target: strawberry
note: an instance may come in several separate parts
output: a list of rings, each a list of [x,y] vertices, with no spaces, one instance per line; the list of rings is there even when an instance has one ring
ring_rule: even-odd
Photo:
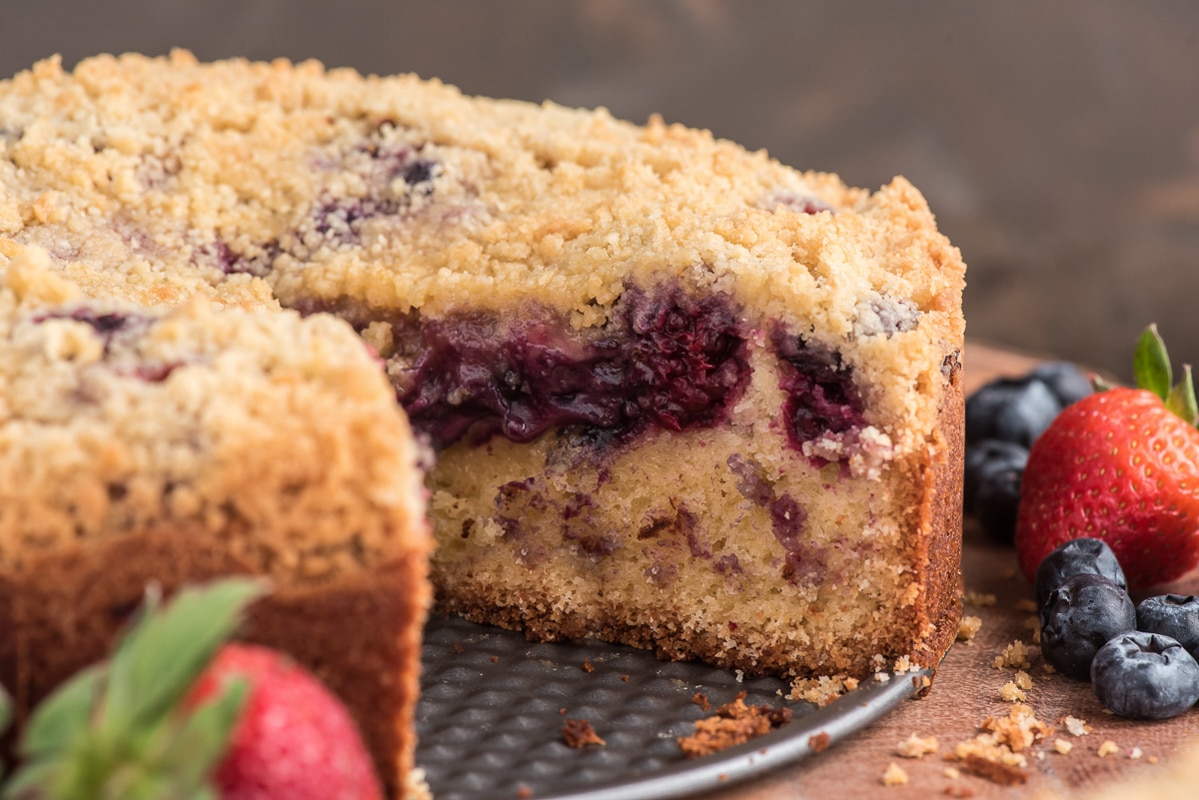
[[[181,590],[169,605],[160,608],[156,594],[149,593],[141,611],[108,660],[83,671],[40,704],[25,727],[17,751],[22,765],[0,793],[4,800],[214,800],[218,798],[381,798],[364,746],[343,706],[311,677],[269,650],[225,643],[237,627],[245,607],[266,590],[261,581],[233,578]]]
[[[1195,426],[1197,412],[1190,367],[1185,368],[1183,379],[1174,386],[1165,346],[1153,325],[1141,336],[1134,362],[1134,375],[1139,388],[1108,388],[1065,408],[1033,444],[1023,478],[1016,534],[1017,554],[1021,568],[1031,581],[1042,558],[1062,543],[1082,536],[1102,539],[1111,546],[1125,572],[1131,592],[1175,580],[1199,564],[1199,431]]]
[[[224,646],[192,691],[186,704],[200,708],[207,699],[220,695],[231,682],[243,679],[249,686],[247,700],[229,749],[216,772],[216,783],[224,800],[337,800],[375,800],[383,795],[364,745],[349,713],[336,697],[308,673],[272,649],[237,644]]]

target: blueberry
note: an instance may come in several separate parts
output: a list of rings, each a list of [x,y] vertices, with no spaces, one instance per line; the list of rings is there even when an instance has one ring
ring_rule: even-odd
[[[1028,376],[1046,384],[1063,408],[1091,394],[1093,389],[1090,379],[1086,373],[1070,362],[1056,361],[1043,364],[1034,369]]]
[[[1137,606],[1137,630],[1168,636],[1176,640],[1189,652],[1193,654],[1199,649],[1199,596],[1169,594],[1147,598]]]
[[[1012,442],[993,439],[987,439],[967,447],[965,457],[965,485],[964,500],[966,513],[977,518],[985,530],[997,540],[1008,542],[1013,541],[1022,477],[1028,458],[1028,449]]]
[[[966,438],[968,444],[991,438],[1014,442],[1027,447],[1044,431],[1061,410],[1061,405],[1046,383],[1026,376],[1022,378],[1001,378],[984,385],[968,399],[965,410]]]
[[[1094,658],[1090,671],[1094,691],[1103,705],[1118,715],[1129,719],[1158,720],[1177,716],[1193,706],[1199,698],[1199,662],[1177,641],[1169,636],[1139,631],[1132,631],[1116,637],[1099,649]]]
[[[1135,630],[1136,610],[1126,590],[1101,575],[1082,573],[1067,578],[1049,597],[1040,612],[1042,652],[1048,662],[1059,672],[1068,676],[1086,679],[1089,675],[1092,659],[1101,647],[1119,634]]]
[[[1046,556],[1038,566],[1035,578],[1035,586],[1038,605],[1043,607],[1052,592],[1070,576],[1083,573],[1097,574],[1107,578],[1123,590],[1127,590],[1127,582],[1116,556],[1106,542],[1091,538],[1079,538],[1064,543]]]

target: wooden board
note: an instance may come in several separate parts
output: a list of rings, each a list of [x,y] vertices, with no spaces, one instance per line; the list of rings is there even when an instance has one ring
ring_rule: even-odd
[[[1118,779],[1163,770],[1182,741],[1199,730],[1199,710],[1159,723],[1136,723],[1113,717],[1097,702],[1088,683],[1045,672],[1038,647],[1032,643],[1032,588],[1016,567],[1014,549],[991,541],[970,522],[964,533],[963,568],[967,591],[994,595],[994,606],[966,608],[966,614],[980,617],[983,625],[970,643],[957,642],[945,658],[933,689],[925,699],[908,701],[901,708],[862,733],[818,756],[746,785],[714,794],[718,800],[772,800],[776,798],[885,798],[899,800],[943,796],[1032,800],[1048,793],[1106,785]],[[1022,752],[1028,761],[1025,784],[1005,787],[966,772],[960,763],[944,757],[980,733],[979,726],[988,717],[1007,717],[1013,706],[1000,697],[1001,688],[1016,676],[1016,669],[993,667],[994,660],[1017,638],[1031,647],[1030,668],[1026,671],[1034,683],[1026,698],[1039,720],[1053,727],[1055,732]],[[967,393],[1000,374],[1021,374],[1038,360],[971,342],[963,358]],[[937,737],[940,751],[912,760],[897,755],[897,744],[912,734]],[[884,786],[882,776],[893,761],[910,776],[907,785]],[[1071,736],[1062,721],[1068,715],[1084,720],[1092,730],[1083,737]],[[1101,758],[1096,751],[1108,739],[1120,747],[1118,752]],[[1074,746],[1069,754],[1058,754],[1053,744],[1059,738]],[[948,766],[962,770],[959,778],[946,777]],[[1140,758],[1129,758],[1133,747],[1140,747]]]

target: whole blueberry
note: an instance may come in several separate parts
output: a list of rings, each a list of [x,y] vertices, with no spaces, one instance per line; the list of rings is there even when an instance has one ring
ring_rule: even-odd
[[[1102,646],[1118,635],[1136,629],[1136,610],[1126,590],[1101,575],[1082,573],[1067,578],[1049,597],[1040,612],[1042,652],[1048,662],[1059,672],[1068,676],[1086,679],[1089,675],[1093,657]]]
[[[1092,538],[1078,538],[1062,544],[1044,558],[1038,566],[1035,578],[1035,586],[1038,605],[1043,606],[1051,593],[1067,578],[1075,574],[1089,573],[1104,576],[1126,591],[1127,582],[1121,567],[1113,551],[1104,541]]]
[[[991,438],[1009,441],[1028,447],[1048,426],[1061,410],[1061,405],[1045,382],[1025,376],[1021,378],[999,378],[983,386],[967,400],[965,412],[966,440],[968,444]]]
[[[966,513],[975,517],[989,534],[998,540],[1008,542],[1013,541],[1022,477],[1028,458],[1028,450],[1021,445],[1000,440],[987,439],[967,447],[965,457],[964,500]]]
[[[1168,636],[1145,632],[1133,631],[1115,637],[1098,650],[1092,662],[1090,673],[1094,691],[1103,705],[1121,717],[1143,720],[1159,720],[1177,716],[1193,706],[1199,698],[1199,663],[1179,642]]]
[[[1089,375],[1070,362],[1054,361],[1045,363],[1032,370],[1030,377],[1045,383],[1063,408],[1091,394],[1093,390]]]
[[[1199,648],[1199,596],[1168,594],[1147,598],[1137,606],[1137,629],[1144,632],[1160,634],[1176,639],[1193,656]]]

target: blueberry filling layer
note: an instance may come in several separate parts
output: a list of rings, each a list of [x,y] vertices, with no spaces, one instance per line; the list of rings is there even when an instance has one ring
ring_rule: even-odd
[[[529,442],[552,428],[574,426],[594,441],[612,441],[651,427],[675,431],[718,424],[747,385],[749,374],[746,340],[730,297],[718,294],[696,299],[676,287],[645,291],[629,288],[616,305],[609,323],[591,333],[576,333],[563,321],[543,311],[529,310],[517,321],[505,321],[490,313],[465,313],[427,321],[420,325],[419,345],[409,366],[398,377],[400,400],[415,427],[428,435],[436,447],[445,447],[468,435],[476,444],[498,434],[517,442]]]
[[[830,433],[837,434],[859,429],[865,425],[863,402],[853,380],[852,370],[843,363],[840,353],[778,330],[773,337],[773,343],[780,362],[780,387],[786,394],[783,416],[790,444],[801,451],[803,444]]]

